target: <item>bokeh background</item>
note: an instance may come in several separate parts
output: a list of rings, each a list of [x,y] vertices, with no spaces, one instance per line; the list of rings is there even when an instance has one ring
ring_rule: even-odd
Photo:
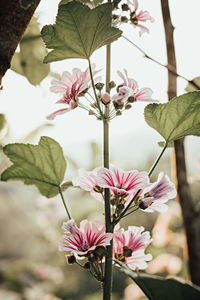
[[[62,222],[67,219],[59,196],[49,199],[42,197],[34,186],[27,186],[19,182],[0,183],[0,299],[17,300],[93,300],[100,299],[101,290],[97,282],[86,272],[75,266],[67,265],[64,253],[58,252],[58,245],[62,232]],[[0,134],[1,146],[12,142],[21,142],[38,143],[40,135],[47,135],[58,141],[63,148],[68,164],[65,180],[71,180],[80,167],[90,170],[102,164],[102,124],[84,111],[77,109],[50,122],[45,119],[47,115],[57,109],[55,104],[59,96],[48,91],[52,77],[58,77],[66,70],[71,71],[74,66],[85,70],[88,62],[75,59],[52,63],[49,70],[47,66],[41,66],[41,61],[45,54],[42,42],[36,39],[29,42],[32,44],[23,44],[17,49],[18,55],[13,60],[12,69],[7,72],[3,82],[4,88],[0,95],[1,105],[1,112],[6,118],[6,124]],[[130,225],[143,226],[152,232],[153,242],[146,251],[154,256],[146,271],[151,274],[177,276],[188,280],[187,259],[187,252],[180,208],[177,200],[170,200],[168,211],[163,214],[138,212],[125,219],[121,225],[126,228]],[[162,138],[145,123],[143,113],[145,103],[135,103],[131,109],[111,122],[110,135],[110,143],[111,163],[124,169],[149,170],[160,150],[158,143]],[[200,76],[200,44],[198,38],[200,23],[199,15],[200,5],[198,0],[184,1],[169,1],[175,33],[175,41],[178,72],[189,79]],[[112,80],[120,84],[116,71],[126,68],[130,76],[136,79],[141,87],[149,87],[154,91],[153,98],[163,102],[167,102],[167,70],[144,57],[138,50],[122,38],[112,45]],[[145,52],[162,63],[166,64],[166,54],[164,33],[159,0],[139,0],[140,8],[149,11],[156,21],[147,25],[151,34],[145,34],[140,38],[137,30],[130,25],[122,25],[123,34],[146,51]],[[88,193],[70,187],[64,194],[67,203],[73,216],[78,222],[83,219],[103,221],[103,206]],[[198,137],[187,137],[185,141],[189,180],[195,202],[199,202],[200,182],[200,142]],[[35,17],[26,34],[37,35],[40,27],[54,22],[59,1],[42,0],[36,12]],[[141,291],[124,275],[116,268],[114,273],[113,300],[126,299],[145,299]],[[173,179],[173,149],[168,149],[152,177],[153,182],[161,169]],[[101,71],[101,75],[105,80],[105,48],[101,48],[92,56],[92,60]],[[184,93],[187,83],[184,79],[178,78],[178,94]],[[0,152],[0,171],[4,170],[10,163]],[[38,84],[39,73],[45,78]]]

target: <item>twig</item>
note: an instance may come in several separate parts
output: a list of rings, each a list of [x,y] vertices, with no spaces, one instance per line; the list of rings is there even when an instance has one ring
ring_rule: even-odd
[[[165,68],[167,68],[170,73],[177,77],[179,77],[185,80],[190,84],[193,85],[198,91],[200,88],[200,86],[197,84],[196,84],[194,80],[190,80],[184,76],[176,72],[176,70],[173,65],[169,64],[166,65],[161,63],[147,54],[144,50],[137,45],[126,37],[125,36],[121,36],[136,48],[142,53],[144,54],[144,57],[148,59]]]

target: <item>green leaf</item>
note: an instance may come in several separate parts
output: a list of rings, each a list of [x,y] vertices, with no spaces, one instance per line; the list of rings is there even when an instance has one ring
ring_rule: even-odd
[[[128,275],[141,289],[150,300],[196,300],[200,299],[200,289],[199,287],[186,282],[183,283],[177,280],[172,278],[166,279],[162,277],[156,276],[152,276],[144,274],[140,274],[138,275],[127,267],[126,265],[118,261],[116,261],[120,266],[121,271]]]
[[[43,59],[47,52],[44,44],[41,38],[40,33],[39,26],[35,17],[31,21],[25,32],[23,37],[20,43],[20,53],[15,53],[11,62],[11,69],[21,75],[26,77],[32,85],[39,85],[42,80],[47,76],[50,70],[50,65],[43,65]]]
[[[48,198],[56,196],[59,192],[58,188],[63,180],[66,168],[66,162],[63,153],[62,149],[58,143],[51,138],[43,136],[41,137],[38,145],[26,144],[19,143],[11,144],[6,145],[3,149],[4,153],[5,153],[14,165],[11,166],[2,173],[1,178],[2,181],[15,180],[20,180],[28,185],[32,184],[36,185],[42,195],[46,196]]]
[[[146,122],[153,128],[162,135],[165,140],[167,144],[172,141],[188,135],[193,135],[200,136],[200,92],[196,91],[179,96],[174,98],[167,103],[163,104],[149,104],[145,109],[144,113]]]
[[[0,130],[2,130],[4,128],[6,121],[4,114],[0,114]]]
[[[196,91],[197,89],[193,84],[189,83],[188,84],[185,90],[188,92]],[[197,77],[192,80],[200,87],[200,77]]]
[[[54,49],[44,58],[44,62],[46,63],[72,58],[76,58],[89,59],[93,52],[99,48],[112,42],[118,39],[122,33],[119,29],[111,26],[112,16],[111,17],[112,9],[112,4],[110,3],[103,4],[91,10],[88,6],[76,1],[72,1],[59,7],[55,25],[48,25],[44,26],[41,32],[43,39],[48,49]]]

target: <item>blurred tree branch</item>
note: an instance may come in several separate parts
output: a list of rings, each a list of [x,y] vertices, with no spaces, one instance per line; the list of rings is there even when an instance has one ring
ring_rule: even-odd
[[[173,76],[179,77],[185,80],[194,87],[194,88],[199,90],[200,88],[200,87],[194,80],[190,80],[184,76],[178,73],[177,74],[176,68],[172,65],[168,63],[167,65],[163,64],[157,60],[150,56],[140,47],[126,37],[125,36],[121,36],[130,43],[142,53],[143,53],[144,57],[163,67],[167,69]]]
[[[37,7],[41,0],[0,0],[0,86],[3,77],[8,69],[10,68],[10,63],[13,55],[17,47],[17,46],[21,39],[23,34],[31,19]]]
[[[176,174],[177,178],[178,186],[178,194],[182,211],[183,218],[187,239],[187,243],[189,259],[189,268],[192,282],[200,286],[200,239],[198,235],[198,215],[196,212],[195,205],[193,201],[190,187],[187,180],[187,174],[185,158],[184,139],[180,139],[175,141]],[[174,32],[174,28],[171,22],[169,6],[169,1],[161,0],[161,4],[166,38],[167,50],[168,65],[172,65],[176,72],[176,61],[174,43],[173,34]],[[168,70],[168,94],[169,100],[176,96],[177,92],[176,77],[172,75],[172,73]]]

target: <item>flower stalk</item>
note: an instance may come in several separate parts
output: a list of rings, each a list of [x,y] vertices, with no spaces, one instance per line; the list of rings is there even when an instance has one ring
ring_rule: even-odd
[[[157,165],[165,151],[167,147],[167,142],[166,142],[162,150],[154,163],[149,172],[148,174],[149,178],[152,174]]]
[[[105,262],[105,271],[103,289],[103,300],[110,300],[111,298],[112,284],[112,264],[113,246],[113,242],[111,242],[111,245],[107,246],[107,254]],[[103,137],[104,141],[103,142],[103,149],[104,147],[103,153],[104,157],[103,159],[104,163],[104,167],[109,168],[109,122],[107,118],[108,118],[109,112],[109,105],[107,105],[105,109],[105,117],[106,117],[103,121],[103,133],[104,131]],[[113,232],[114,227],[111,220],[110,198],[110,191],[106,187],[105,192],[105,218],[106,232]],[[111,47],[109,44],[106,48],[106,92],[110,92],[108,85],[110,78],[111,55]]]
[[[59,193],[60,195],[65,209],[69,219],[70,221],[72,219],[66,204],[64,198],[61,187],[59,185],[58,190],[59,188]]]

